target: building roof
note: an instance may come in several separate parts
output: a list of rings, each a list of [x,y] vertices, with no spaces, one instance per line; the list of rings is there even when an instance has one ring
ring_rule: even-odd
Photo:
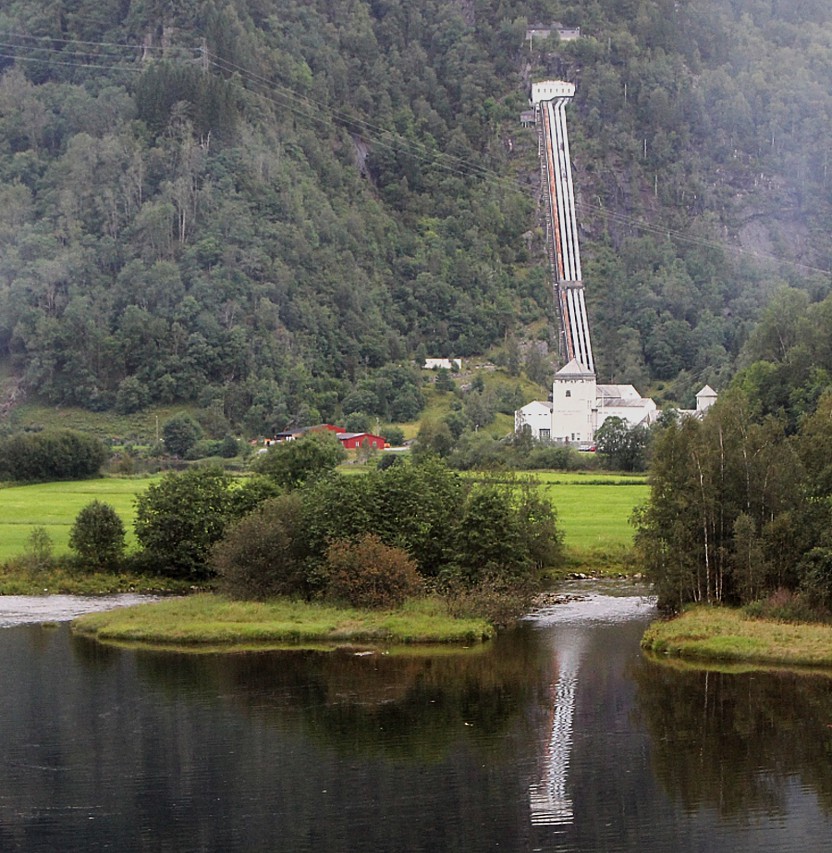
[[[553,403],[550,401],[546,401],[536,400],[528,403],[519,409],[518,411],[523,412],[529,409],[534,406],[544,407],[550,411],[554,410],[553,409]]]
[[[367,432],[340,432],[336,434],[339,441],[351,440],[363,437],[384,441],[384,437]]]
[[[638,398],[636,399],[620,397],[608,397],[600,401],[602,408],[642,408],[653,401],[649,398]]]
[[[563,379],[568,378],[587,378],[595,376],[594,372],[590,370],[579,362],[574,358],[556,372],[555,376]]]
[[[610,398],[640,401],[644,399],[632,385],[598,385],[596,389],[597,396],[605,399],[605,401]]]

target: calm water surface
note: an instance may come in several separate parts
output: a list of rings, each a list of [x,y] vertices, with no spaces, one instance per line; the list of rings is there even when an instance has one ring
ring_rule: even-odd
[[[585,600],[546,608],[484,650],[424,652],[416,656],[297,652],[190,655],[114,649],[73,637],[62,620],[76,612],[67,602],[0,599],[0,664],[0,850],[447,851],[749,851],[828,850],[832,841],[832,679],[822,675],[756,674],[733,675],[674,670],[642,659],[638,644],[644,625],[654,615],[650,599],[633,594],[584,593]],[[52,625],[30,624],[34,609]]]

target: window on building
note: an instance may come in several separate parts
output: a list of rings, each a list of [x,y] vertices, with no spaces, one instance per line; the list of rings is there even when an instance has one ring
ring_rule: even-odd
[[[565,395],[567,398],[571,397],[571,390],[566,390]]]
[[[539,436],[541,441],[549,441],[551,432],[550,429],[540,429]]]

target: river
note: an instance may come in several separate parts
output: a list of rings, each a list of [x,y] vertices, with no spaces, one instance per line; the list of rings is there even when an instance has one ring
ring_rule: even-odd
[[[545,608],[485,648],[382,655],[294,651],[196,655],[114,648],[72,636],[66,622],[83,603],[53,599],[0,600],[0,850],[307,851],[744,851],[827,850],[832,834],[832,682],[826,675],[774,673],[730,674],[675,669],[645,660],[638,649],[641,631],[654,614],[651,600],[628,589],[573,588],[581,600]]]

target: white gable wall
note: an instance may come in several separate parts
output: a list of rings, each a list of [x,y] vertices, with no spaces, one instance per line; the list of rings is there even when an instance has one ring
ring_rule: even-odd
[[[533,401],[515,412],[515,432],[519,433],[527,430],[535,440],[546,440],[551,439],[552,417],[552,405],[539,401]]]

